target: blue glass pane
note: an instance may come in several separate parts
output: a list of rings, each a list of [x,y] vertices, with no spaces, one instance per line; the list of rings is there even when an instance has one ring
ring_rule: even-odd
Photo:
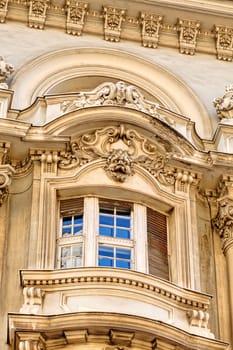
[[[74,216],[74,224],[82,224],[83,222],[83,216],[81,215],[77,216]]]
[[[121,227],[130,228],[130,218],[121,218],[117,217],[116,224],[116,225]]]
[[[100,246],[99,249],[99,256],[115,257],[114,256],[114,251],[113,247],[104,246]]]
[[[123,259],[130,260],[131,258],[131,250],[129,249],[120,248],[116,248],[116,258],[119,259]]]
[[[114,220],[113,216],[101,215],[100,213],[99,222],[101,224],[112,226],[114,225]]]
[[[119,238],[130,239],[130,232],[129,230],[117,229],[116,232],[116,237]]]
[[[116,260],[116,267],[121,268],[129,269],[131,268],[130,263],[129,261],[120,260]]]
[[[72,221],[72,217],[70,216],[68,217],[63,217],[63,225],[71,225]]]
[[[113,237],[114,233],[114,232],[113,228],[101,226],[99,228],[99,233],[100,235]]]
[[[99,258],[98,263],[99,266],[114,267],[114,263],[113,259],[103,258]]]
[[[82,226],[74,226],[74,235],[82,235],[83,231],[82,232],[83,228]]]
[[[63,227],[62,230],[62,236],[67,236],[71,235],[71,227]]]

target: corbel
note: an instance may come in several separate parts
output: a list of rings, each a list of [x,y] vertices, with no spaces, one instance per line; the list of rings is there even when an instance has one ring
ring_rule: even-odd
[[[217,58],[220,60],[228,61],[232,61],[233,57],[233,28],[220,25],[216,25],[215,28],[216,42],[216,46]]]
[[[141,31],[142,39],[142,45],[145,47],[153,48],[157,48],[159,39],[159,30],[161,26],[162,19],[163,17],[155,14],[151,14],[141,13],[141,17],[142,33]]]
[[[44,29],[44,27],[46,19],[46,14],[49,3],[49,0],[31,0],[29,3],[29,8],[28,23],[30,28],[40,29]]]
[[[30,151],[30,158],[34,161],[40,161],[41,165],[41,172],[44,173],[55,173],[57,172],[57,168],[58,162],[60,159],[60,152],[58,151],[40,150],[36,150],[34,149]]]
[[[45,350],[45,340],[41,334],[37,332],[17,332],[16,335],[16,347],[13,349],[26,350]],[[27,321],[30,322],[30,319]]]
[[[207,328],[209,319],[209,314],[207,311],[203,310],[198,310],[192,309],[194,310],[189,310],[187,311],[187,315],[189,322],[190,325],[196,327]]]
[[[103,11],[104,21],[104,39],[107,41],[115,42],[119,42],[122,28],[122,22],[124,21],[126,12],[125,9],[116,8],[112,7],[104,7]]]
[[[24,303],[21,309],[20,308],[20,313],[35,314],[41,312],[42,308],[43,299],[45,295],[45,293],[41,288],[29,287],[24,287],[23,292],[24,299]]]
[[[110,336],[110,344],[115,345],[121,347],[130,347],[133,339],[134,337],[134,333],[130,332],[119,331],[111,330],[110,333],[109,338]]]
[[[200,22],[196,21],[179,19],[178,23],[179,45],[180,53],[185,54],[194,55],[195,53],[197,42],[197,37],[200,31]]]
[[[85,22],[85,18],[87,13],[88,7],[88,3],[78,2],[74,0],[67,0],[66,5],[67,10],[66,31],[68,34],[80,36],[82,34]]]
[[[1,0],[0,3],[0,23],[4,23],[5,21],[8,10],[8,6],[9,0]]]

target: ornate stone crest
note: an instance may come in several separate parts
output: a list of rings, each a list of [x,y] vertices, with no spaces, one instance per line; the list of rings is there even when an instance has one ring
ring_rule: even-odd
[[[218,117],[220,120],[225,119],[233,119],[233,84],[225,88],[225,93],[223,96],[223,97],[216,98],[213,102],[217,112]]]

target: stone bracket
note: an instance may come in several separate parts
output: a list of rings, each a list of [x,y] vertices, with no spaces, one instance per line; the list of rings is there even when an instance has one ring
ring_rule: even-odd
[[[46,19],[46,14],[49,3],[49,0],[32,0],[29,2],[29,6],[28,23],[30,28],[40,29],[44,29],[44,27]]]
[[[122,22],[124,21],[125,17],[125,9],[116,8],[112,7],[104,7],[103,15],[104,17],[104,39],[107,41],[115,42],[119,42],[122,28]]]
[[[8,6],[9,0],[2,0],[0,3],[0,23],[4,23],[5,21],[8,10]]]
[[[161,22],[163,17],[155,14],[151,14],[141,13],[142,34],[142,45],[145,47],[153,48],[157,48],[159,39],[159,30],[161,26]]]
[[[197,37],[199,33],[200,23],[197,21],[179,19],[178,22],[179,43],[180,48],[180,52],[184,54],[194,55],[195,53],[197,42]]]
[[[220,60],[228,61],[232,61],[233,57],[233,28],[220,25],[218,27],[216,24],[215,28],[216,40],[216,44],[217,58]]]
[[[87,13],[88,5],[87,3],[79,2],[78,2],[74,0],[67,0],[66,7],[67,5],[67,14],[66,27],[66,31],[68,34],[80,36],[82,34],[84,26],[86,14]]]

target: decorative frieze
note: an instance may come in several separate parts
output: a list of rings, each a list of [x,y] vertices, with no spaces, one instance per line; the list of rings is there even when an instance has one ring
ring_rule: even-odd
[[[84,26],[86,14],[87,13],[88,5],[87,3],[80,2],[73,0],[67,0],[66,4],[67,8],[67,9],[66,32],[69,34],[81,36],[82,34]]]
[[[155,14],[151,14],[141,13],[141,17],[142,33],[141,32],[142,38],[142,45],[145,47],[153,48],[157,48],[159,39],[159,30],[161,26],[162,19],[163,17]]]
[[[180,52],[184,54],[194,55],[195,53],[197,42],[197,37],[200,31],[200,23],[197,21],[179,19],[178,21],[178,25],[179,43]]]
[[[215,26],[216,42],[217,59],[227,61],[232,61],[233,57],[233,28],[220,25],[221,26]]]
[[[5,62],[2,56],[0,56],[0,89],[8,89],[8,84],[6,82],[7,78],[14,72],[14,67],[10,64]]]
[[[228,85],[225,90],[225,94],[221,97],[216,98],[213,102],[216,109],[217,114],[219,119],[221,120],[224,119],[233,120],[233,85]]]
[[[49,0],[31,0],[29,3],[29,8],[28,23],[30,28],[40,29],[44,29],[45,22],[46,18],[46,14],[49,3]]]
[[[122,24],[125,18],[125,9],[116,8],[112,7],[104,7],[103,15],[104,17],[104,39],[107,41],[115,42],[119,42],[122,28]]]
[[[0,3],[0,23],[4,23],[5,21],[8,10],[8,6],[9,0],[1,0]]]
[[[36,314],[42,311],[42,304],[45,293],[44,292],[41,288],[31,287],[25,287],[23,291],[24,301],[24,303],[20,311],[22,313]]]

